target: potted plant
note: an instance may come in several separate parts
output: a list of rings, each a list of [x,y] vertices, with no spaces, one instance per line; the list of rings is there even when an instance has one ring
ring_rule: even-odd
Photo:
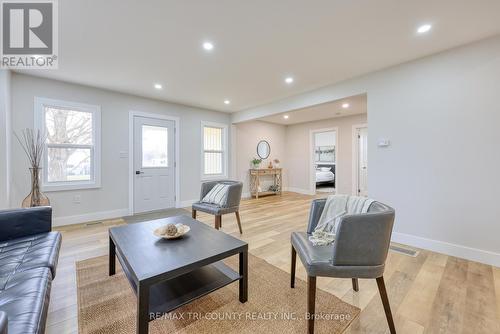
[[[251,159],[251,163],[254,169],[259,169],[260,165],[262,161],[262,159],[255,158],[254,157],[252,161]]]

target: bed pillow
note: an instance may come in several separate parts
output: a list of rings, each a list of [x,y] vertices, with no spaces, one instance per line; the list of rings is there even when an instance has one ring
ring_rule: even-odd
[[[331,170],[331,167],[320,167],[320,171],[326,172]]]
[[[206,203],[215,204],[219,206],[222,206],[226,204],[227,194],[228,196],[229,185],[225,184],[219,184],[221,183],[217,184],[206,194],[202,200],[202,202]]]

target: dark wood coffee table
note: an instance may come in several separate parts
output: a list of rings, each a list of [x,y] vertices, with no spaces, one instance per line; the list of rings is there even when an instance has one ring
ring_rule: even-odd
[[[248,296],[248,244],[238,239],[217,230],[187,216],[179,216],[116,227],[109,229],[109,275],[115,275],[115,254],[118,259],[137,297],[137,333],[142,334],[148,333],[148,323],[156,318],[156,314],[164,314],[233,282],[239,281],[239,302],[246,303]],[[169,240],[160,239],[152,234],[155,229],[169,223],[182,223],[191,227],[191,231],[181,239]],[[226,258],[239,253],[239,274],[220,261]]]

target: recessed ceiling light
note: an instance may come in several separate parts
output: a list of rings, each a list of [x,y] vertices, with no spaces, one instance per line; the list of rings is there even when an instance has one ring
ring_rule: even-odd
[[[283,115],[284,120],[285,119],[288,119],[289,117],[289,115]]]
[[[228,99],[224,100],[224,104],[229,105],[231,103],[230,100],[226,100]]]
[[[214,46],[213,43],[209,42],[204,42],[203,44],[203,48],[208,51],[209,51],[213,50]]]
[[[163,88],[164,87],[160,84],[156,83],[155,85],[154,83],[154,88],[159,90]]]
[[[293,83],[294,82],[294,78],[292,77],[287,77],[285,80],[286,83],[289,84]]]
[[[350,104],[348,103],[344,103],[343,105],[342,103],[342,108],[346,109],[349,108]]]
[[[428,24],[424,24],[419,27],[418,26],[417,33],[422,34],[429,32],[432,28],[432,25]]]

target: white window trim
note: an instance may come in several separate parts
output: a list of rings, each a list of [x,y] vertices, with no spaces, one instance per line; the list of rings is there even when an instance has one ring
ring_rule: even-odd
[[[201,181],[215,180],[224,178],[228,178],[228,124],[223,123],[219,123],[207,121],[201,121],[201,126],[200,130],[201,138],[201,159],[200,163],[201,167]],[[220,174],[205,174],[204,155],[205,151],[204,148],[204,126],[209,127],[216,127],[222,129],[222,143],[223,147],[222,154],[222,164],[223,172]]]
[[[42,190],[46,192],[101,188],[101,110],[100,106],[80,103],[39,97],[35,97],[34,104],[34,128],[44,132],[46,128],[45,126],[44,107],[46,105],[83,111],[92,113],[93,127],[93,176],[93,180],[87,181],[47,182],[47,168],[43,168],[47,165],[47,145],[45,145],[44,154],[42,161],[42,176],[41,180]]]

